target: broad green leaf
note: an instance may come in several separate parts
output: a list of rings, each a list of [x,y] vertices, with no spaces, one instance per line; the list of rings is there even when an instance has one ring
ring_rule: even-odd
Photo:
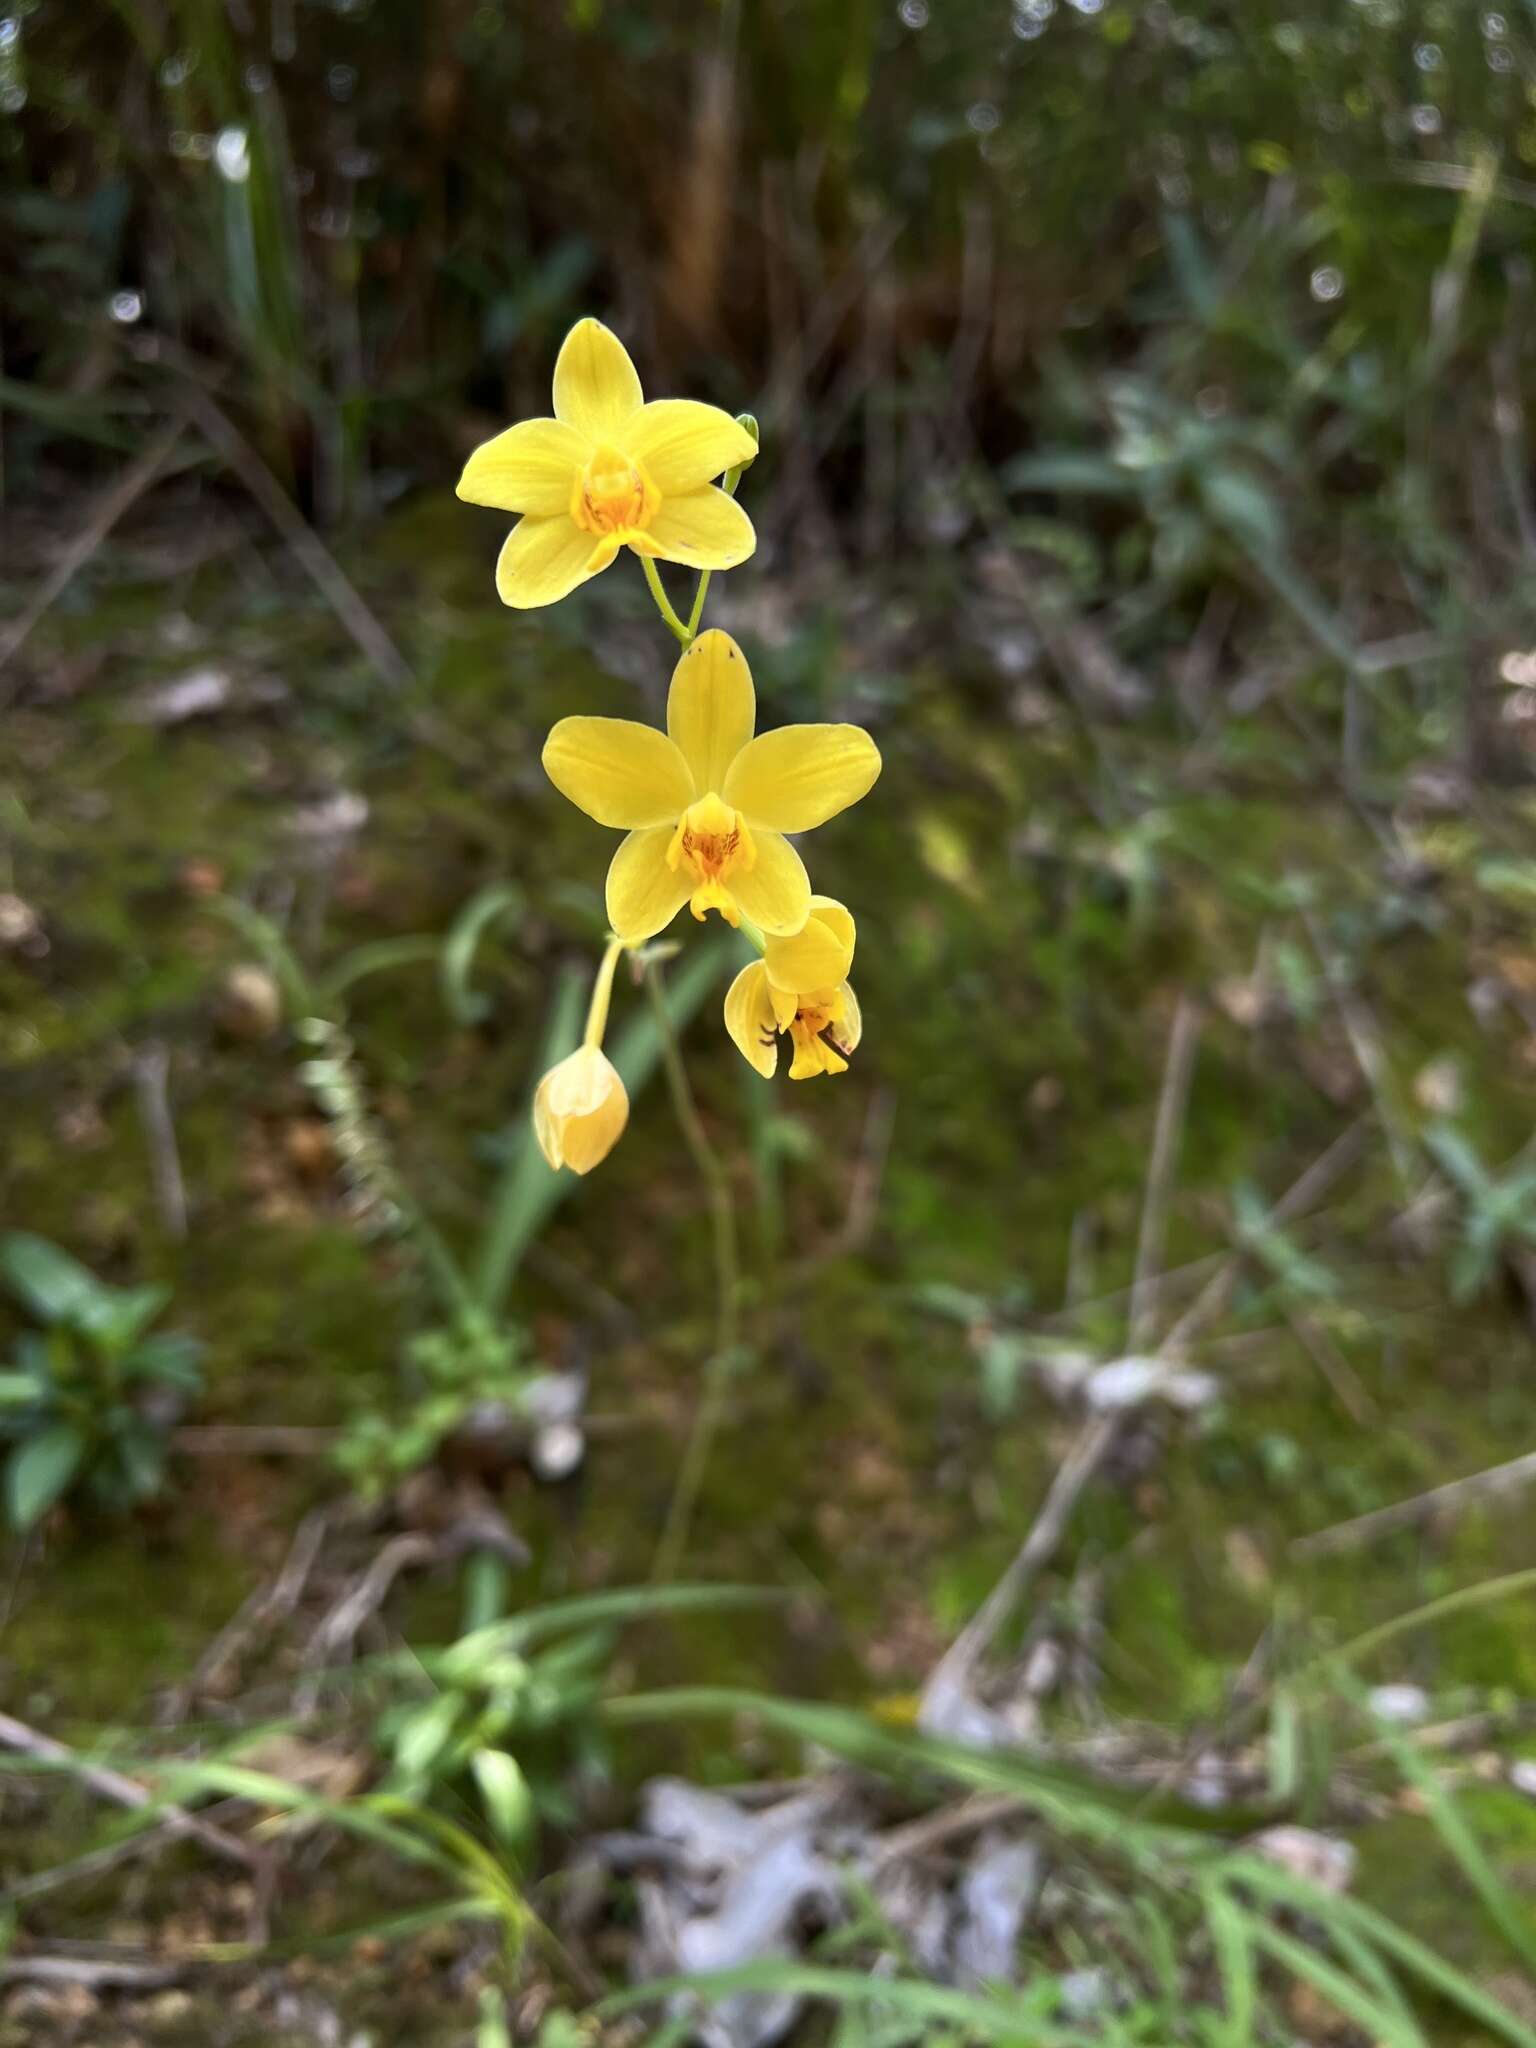
[[[73,1427],[59,1422],[19,1446],[12,1454],[6,1470],[7,1507],[11,1526],[20,1533],[28,1530],[60,1498],[81,1466],[85,1451],[85,1442]]]
[[[78,1323],[84,1316],[112,1299],[113,1291],[103,1286],[89,1270],[52,1242],[29,1232],[12,1232],[0,1239],[0,1278],[37,1318],[46,1323]]]
[[[82,1307],[75,1317],[76,1327],[113,1353],[125,1349],[155,1318],[171,1300],[171,1289],[158,1283],[130,1289],[109,1289],[98,1284],[97,1298]]]
[[[483,1801],[487,1816],[498,1837],[507,1848],[517,1850],[526,1843],[534,1818],[532,1794],[522,1771],[513,1757],[503,1750],[482,1748],[471,1757],[471,1768]]]

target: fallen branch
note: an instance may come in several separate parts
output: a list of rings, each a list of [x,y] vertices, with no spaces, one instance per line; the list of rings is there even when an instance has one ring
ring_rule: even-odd
[[[271,522],[307,575],[311,578],[365,656],[387,684],[398,685],[412,681],[411,670],[385,630],[316,533],[303,518],[262,458],[201,386],[193,381],[187,386],[187,410]]]
[[[49,607],[102,545],[114,526],[159,476],[187,428],[189,408],[184,406],[142,453],[101,496],[83,527],[36,589],[19,616],[0,636],[0,669],[15,656]]]
[[[167,1699],[160,1719],[170,1725],[184,1718],[192,1701],[210,1691],[257,1637],[288,1617],[302,1598],[332,1523],[332,1511],[318,1508],[304,1517],[296,1530],[283,1563],[274,1579],[254,1591],[203,1653],[190,1678]]]
[[[187,1199],[176,1134],[169,1102],[169,1052],[164,1043],[147,1044],[134,1054],[131,1063],[143,1129],[150,1152],[152,1182],[161,1219],[169,1236],[178,1242],[186,1240],[188,1228]]]
[[[156,1809],[163,1831],[197,1841],[211,1852],[256,1873],[266,1872],[268,1859],[257,1849],[179,1807],[162,1802],[146,1787],[106,1766],[90,1762],[68,1746],[6,1714],[0,1713],[0,1745],[66,1770],[103,1799],[135,1811]]]
[[[1356,1548],[1385,1534],[1416,1525],[1479,1500],[1496,1498],[1536,1482],[1536,1452],[1530,1452],[1510,1461],[1437,1487],[1424,1493],[1294,1540],[1289,1547],[1296,1556],[1319,1556]]]

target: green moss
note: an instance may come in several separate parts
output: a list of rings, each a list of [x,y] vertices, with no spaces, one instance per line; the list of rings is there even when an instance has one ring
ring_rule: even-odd
[[[887,769],[872,799],[814,839],[816,881],[857,908],[866,1035],[851,1082],[762,1090],[757,1124],[743,1114],[744,1071],[710,1014],[688,1032],[689,1070],[740,1192],[749,1246],[758,1242],[753,1133],[774,1145],[783,1241],[776,1270],[755,1257],[747,1295],[751,1349],[701,1495],[690,1570],[785,1588],[783,1612],[697,1617],[638,1637],[624,1681],[729,1683],[855,1699],[910,1690],[1030,1529],[1076,1422],[1027,1377],[1014,1413],[989,1415],[967,1333],[921,1305],[925,1281],[1056,1311],[1077,1225],[1085,1338],[1114,1355],[1137,1238],[1147,1157],[1176,991],[1220,989],[1287,934],[1304,968],[1308,938],[1284,906],[1297,879],[1362,967],[1398,1113],[1412,1128],[1417,1069],[1448,1049],[1465,1064],[1469,1129],[1492,1157],[1525,1113],[1522,1072],[1468,1018],[1468,955],[1509,941],[1506,918],[1453,876],[1434,905],[1376,911],[1377,859],[1354,815],[1299,784],[1273,740],[1231,752],[1216,794],[1183,794],[1168,733],[1120,733],[1138,808],[1105,799],[1091,752],[1062,731],[1013,732],[981,685],[915,670],[881,736]],[[430,966],[359,983],[349,1017],[377,1108],[406,1174],[455,1243],[471,1237],[490,1173],[483,1142],[520,1116],[553,976],[564,958],[590,954],[610,836],[550,795],[535,767],[543,727],[564,709],[655,715],[668,661],[641,688],[601,672],[576,639],[623,626],[595,595],[582,619],[503,619],[442,541],[444,505],[420,504],[380,544],[423,579],[415,691],[385,694],[312,607],[259,616],[218,585],[199,586],[231,660],[281,672],[294,694],[284,712],[154,733],[122,724],[106,700],[26,716],[7,773],[27,819],[10,846],[15,888],[43,913],[49,953],[0,956],[4,1214],[56,1237],[115,1277],[151,1273],[175,1285],[174,1319],[209,1346],[204,1420],[332,1425],[396,1397],[401,1345],[424,1311],[409,1259],[350,1230],[331,1175],[293,1164],[288,1132],[309,1110],[290,1042],[229,1043],[214,1023],[213,989],[242,947],[185,882],[188,861],[217,862],[228,886],[280,909],[312,968],[376,938],[442,929],[475,887],[509,875],[525,894],[523,916],[487,939],[476,973],[494,1008],[476,1031],[449,1025]],[[1453,1312],[1437,1255],[1402,1255],[1384,1228],[1403,1200],[1384,1147],[1372,1141],[1309,1244],[1337,1291],[1313,1303],[1370,1407],[1354,1414],[1298,1340],[1269,1281],[1246,1279],[1208,1359],[1224,1396],[1201,1422],[1153,1419],[1153,1454],[1089,1490],[1035,1602],[1058,1601],[1080,1559],[1103,1568],[1106,1704],[1185,1729],[1209,1720],[1282,1599],[1303,1617],[1296,1655],[1525,1563],[1519,1516],[1496,1508],[1306,1565],[1295,1538],[1506,1456],[1536,1425],[1512,1304],[1497,1295]],[[698,1389],[711,1320],[707,1215],[659,1088],[636,1100],[626,1141],[558,1216],[517,1298],[542,1355],[588,1365],[594,1409],[618,1422],[568,1489],[509,1480],[501,1505],[535,1550],[519,1599],[645,1578]],[[7,1691],[46,1719],[133,1720],[278,1560],[296,1515],[333,1480],[324,1465],[180,1460],[164,1511],[114,1528],[61,1524],[27,1565],[6,1631]],[[1234,1182],[1278,1195],[1369,1103],[1316,974],[1290,1010],[1250,1029],[1207,1002],[1166,1236],[1170,1265],[1220,1247]],[[1536,1634],[1513,1602],[1402,1637],[1365,1675],[1536,1692]],[[122,1049],[152,1036],[173,1043],[172,1103],[193,1218],[185,1244],[164,1231]],[[1450,1953],[1483,1954],[1450,1885],[1440,1906],[1407,1873],[1440,1870],[1428,1828],[1407,1817],[1368,1839],[1364,1894],[1419,1915]],[[370,822],[323,885],[289,828],[293,805],[336,781],[366,793]],[[123,646],[122,687],[164,673],[151,599],[124,596],[95,619],[46,622],[61,649],[98,633]],[[873,1230],[852,1252],[837,1249],[876,1087],[895,1111]],[[625,1751],[626,1771],[662,1762],[710,1778],[739,1767],[737,1735],[690,1731]],[[764,716],[823,714],[829,665],[762,662]],[[406,1631],[439,1640],[457,1628],[458,1589],[445,1578],[403,1591]],[[635,1327],[617,1340],[584,1304],[589,1279],[628,1304]],[[1521,1816],[1486,1816],[1515,1866]],[[83,826],[70,791],[100,797]]]

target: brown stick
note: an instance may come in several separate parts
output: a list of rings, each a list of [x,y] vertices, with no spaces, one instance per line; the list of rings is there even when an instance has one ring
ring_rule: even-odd
[[[1475,1500],[1497,1497],[1517,1490],[1536,1481],[1536,1452],[1531,1452],[1504,1463],[1293,1541],[1289,1548],[1297,1556],[1316,1556],[1352,1549],[1383,1535],[1421,1522]]]
[[[1165,1246],[1166,1213],[1186,1109],[1198,1033],[1198,1013],[1187,994],[1181,994],[1172,1024],[1146,1182],[1128,1322],[1127,1350],[1134,1355],[1151,1341],[1156,1312],[1156,1277],[1161,1270]]]
[[[190,1678],[169,1697],[160,1718],[168,1725],[183,1719],[190,1703],[208,1691],[258,1636],[289,1616],[301,1600],[332,1523],[332,1511],[323,1508],[311,1511],[300,1522],[276,1578],[254,1590],[202,1654]]]
[[[68,1770],[99,1797],[135,1811],[157,1806],[162,1829],[197,1841],[214,1853],[253,1871],[264,1871],[267,1862],[260,1852],[243,1841],[179,1808],[159,1802],[146,1787],[107,1767],[92,1763],[64,1744],[0,1712],[0,1745]]]
[[[333,1448],[344,1432],[331,1428],[279,1425],[186,1425],[174,1431],[172,1440],[177,1450],[196,1456],[300,1456],[323,1455]]]
[[[0,637],[0,670],[17,653],[44,614],[81,569],[99,549],[115,525],[159,475],[187,428],[189,410],[184,407],[99,498],[87,521],[34,592],[18,619]]]
[[[1309,1209],[1355,1159],[1364,1139],[1364,1119],[1352,1124],[1318,1157],[1268,1213],[1266,1220],[1271,1226],[1293,1221]],[[1244,1263],[1244,1252],[1230,1254],[1158,1348],[1161,1355],[1179,1355],[1209,1321],[1222,1311]]]
[[[1115,1411],[1087,1420],[1057,1472],[1026,1539],[984,1603],[931,1672],[923,1692],[923,1708],[961,1689],[1034,1578],[1056,1551],[1079,1498],[1110,1451],[1124,1419],[1124,1411]],[[1170,1032],[1145,1191],[1139,1245],[1129,1313],[1129,1350],[1150,1340],[1155,1304],[1154,1276],[1162,1255],[1165,1221],[1198,1036],[1198,1013],[1188,994],[1181,994]]]
[[[1045,1500],[1025,1540],[983,1604],[935,1666],[923,1689],[923,1708],[935,1698],[961,1688],[1039,1571],[1055,1553],[1077,1501],[1110,1450],[1123,1420],[1123,1411],[1095,1417],[1084,1426],[1056,1473]]]
[[[412,680],[410,668],[383,627],[313,529],[304,520],[261,457],[202,387],[194,382],[188,386],[186,406],[202,432],[218,450],[334,610],[340,621],[383,679],[394,686]]]
[[[122,1989],[141,1991],[173,1985],[183,1973],[184,1965],[143,1959],[33,1954],[11,1958],[0,1965],[0,1982],[34,1982],[79,1985],[91,1990]]]
[[[161,1219],[169,1236],[178,1242],[186,1240],[188,1229],[187,1197],[168,1090],[170,1055],[163,1042],[143,1046],[131,1059],[142,1124],[150,1152],[152,1182]]]

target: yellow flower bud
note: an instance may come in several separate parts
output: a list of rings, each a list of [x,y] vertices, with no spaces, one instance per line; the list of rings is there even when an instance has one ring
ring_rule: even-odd
[[[549,1165],[556,1170],[564,1166],[584,1176],[604,1159],[625,1130],[629,1112],[628,1097],[621,1076],[598,1046],[584,1045],[549,1070],[539,1082],[534,1099],[533,1118],[536,1139]]]

